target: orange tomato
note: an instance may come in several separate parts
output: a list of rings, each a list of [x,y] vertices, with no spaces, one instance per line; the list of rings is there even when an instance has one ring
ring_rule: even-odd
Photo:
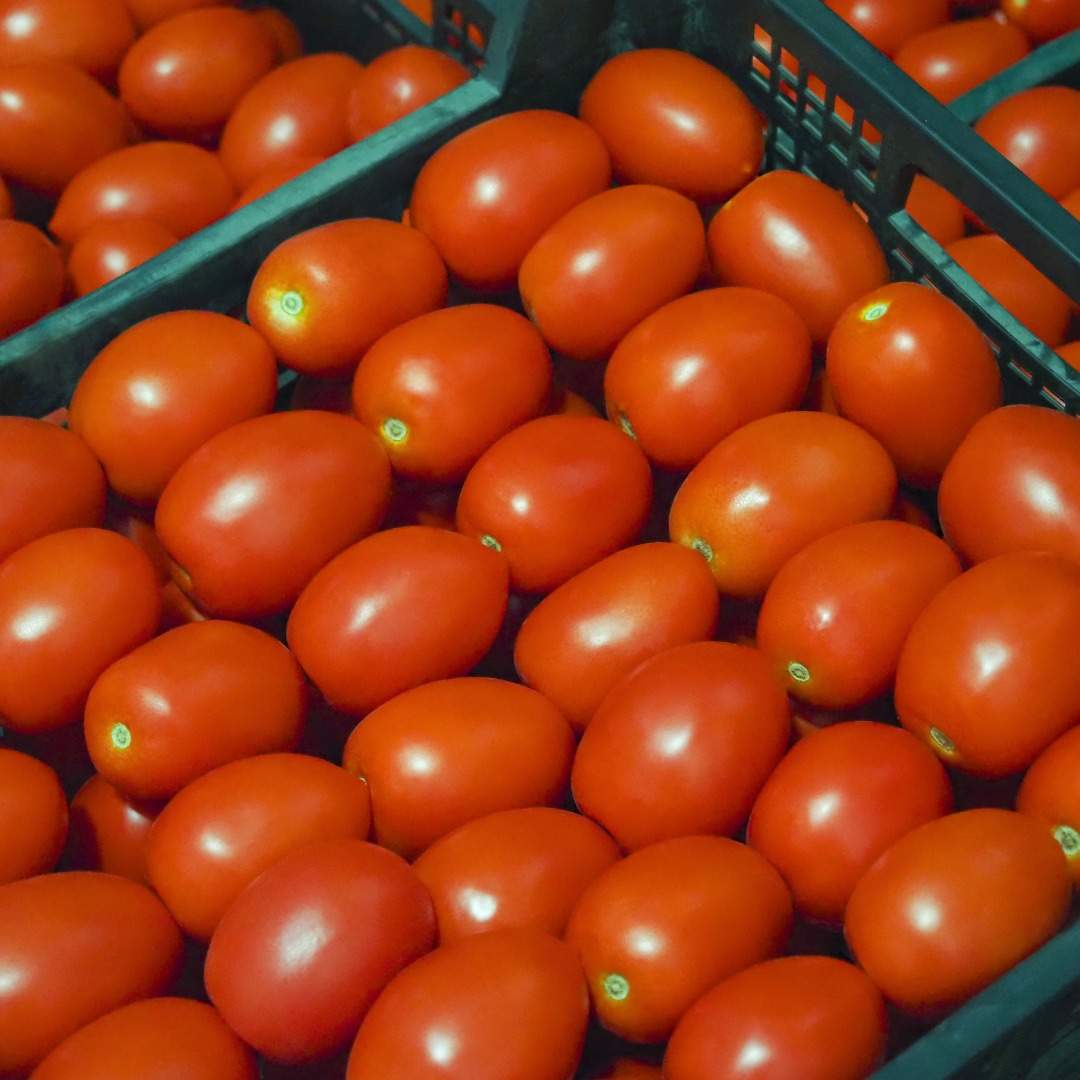
[[[180,239],[166,228],[150,218],[135,217],[103,220],[87,229],[75,242],[68,257],[68,272],[77,295],[83,296],[119,277],[171,247]]]
[[[64,846],[68,828],[68,809],[66,799],[58,777],[48,765],[25,753],[0,747],[0,824],[5,840],[0,852],[0,886],[52,870]]]
[[[321,163],[326,158],[313,155],[301,155],[272,166],[258,176],[245,187],[232,208],[233,212],[260,198]]]
[[[964,205],[944,188],[921,173],[914,178],[905,207],[912,218],[943,248],[965,236]]]

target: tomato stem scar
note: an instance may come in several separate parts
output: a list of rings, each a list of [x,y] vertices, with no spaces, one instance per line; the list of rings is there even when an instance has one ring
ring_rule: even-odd
[[[791,678],[800,683],[804,683],[810,681],[810,672],[806,666],[796,661],[793,661],[787,665],[787,671]]]
[[[381,426],[381,432],[387,440],[393,443],[401,443],[407,439],[409,432],[409,427],[402,421],[395,418],[387,418]]]
[[[714,555],[713,549],[703,538],[694,538],[690,545],[691,549],[699,553],[709,562],[713,561]]]
[[[1067,825],[1057,825],[1051,832],[1067,856],[1071,858],[1080,853],[1080,832]]]
[[[879,301],[870,304],[860,312],[860,319],[863,321],[875,321],[885,315],[891,305],[886,301]]]
[[[483,534],[479,539],[481,544],[486,547],[496,551],[501,551],[502,549],[501,545],[497,539],[489,534]]]
[[[114,747],[122,750],[126,749],[131,745],[132,737],[130,730],[124,723],[115,723],[110,732],[111,741]]]
[[[625,1000],[628,996],[630,991],[630,986],[628,980],[622,975],[616,973],[612,973],[605,976],[602,983],[603,990],[606,996],[617,1001]]]
[[[939,729],[935,727],[931,727],[928,732],[930,740],[945,754],[952,754],[956,752],[956,747],[952,740],[943,732]]]
[[[620,411],[618,414],[618,424],[624,433],[636,441],[636,434],[632,425],[629,419],[625,413]]]
[[[299,315],[304,307],[304,302],[302,297],[297,291],[288,291],[281,296],[280,303],[282,309],[286,314],[294,316]]]

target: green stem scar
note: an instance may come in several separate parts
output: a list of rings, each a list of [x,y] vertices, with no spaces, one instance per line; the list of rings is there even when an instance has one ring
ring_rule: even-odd
[[[1058,825],[1052,830],[1052,834],[1068,857],[1072,858],[1080,854],[1080,832],[1067,825]]]
[[[624,976],[616,973],[612,973],[605,976],[602,982],[603,991],[608,998],[617,1001],[625,1000],[628,996],[630,991],[630,984]]]
[[[479,539],[481,544],[486,547],[500,552],[502,549],[501,545],[497,539],[489,534],[483,534]]]
[[[630,437],[636,440],[636,434],[632,425],[627,415],[620,411],[617,418],[618,424],[622,431]]]
[[[690,545],[691,549],[699,553],[709,562],[713,561],[714,555],[713,549],[703,538],[694,538]]]
[[[860,319],[863,321],[875,321],[885,315],[891,305],[886,301],[878,301],[869,305],[860,312]]]
[[[401,443],[405,441],[409,434],[409,427],[402,421],[395,418],[388,418],[382,424],[380,429],[385,439],[392,443]]]
[[[297,316],[304,310],[304,302],[302,297],[297,291],[288,291],[281,296],[280,303],[282,310],[287,314],[291,316]]]
[[[796,661],[792,661],[787,667],[788,674],[795,681],[801,683],[807,683],[810,679],[810,672],[806,666]]]
[[[125,750],[130,746],[132,741],[132,735],[129,728],[124,723],[115,723],[110,732],[110,736],[112,744],[116,749]]]
[[[936,727],[931,727],[928,733],[930,739],[935,746],[947,755],[955,753],[956,747],[954,743],[946,734]]]

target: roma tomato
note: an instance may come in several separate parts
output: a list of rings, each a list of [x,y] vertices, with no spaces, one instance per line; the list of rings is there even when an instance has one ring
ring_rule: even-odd
[[[825,413],[785,412],[751,422],[724,439],[694,468],[679,489],[672,504],[669,523],[671,539],[697,550],[708,562],[722,593],[748,598],[762,595],[785,562],[812,541],[843,526],[887,516],[896,494],[896,473],[887,452],[873,437],[849,421]]]
[[[634,442],[608,422],[588,417],[552,416],[536,419],[504,435],[482,455],[467,475],[457,506],[458,530],[506,556],[514,588],[528,592],[547,592],[634,539],[644,524],[653,490],[648,462]]]
[[[578,950],[599,1022],[619,1036],[637,1042],[660,1042],[667,1038],[688,1008],[716,983],[742,969],[777,954],[785,946],[792,924],[791,897],[779,874],[756,852],[732,840],[717,837],[695,836],[666,841],[637,851],[607,869],[585,890],[570,919],[566,940]]]
[[[825,0],[828,6],[884,54],[891,57],[912,36],[946,23],[950,17],[949,0],[908,0],[899,4],[892,0]]]
[[[768,660],[773,673],[787,692],[815,706],[834,709],[861,706],[888,692],[894,680],[901,650],[913,623],[932,598],[961,572],[960,562],[946,543],[928,530],[899,521],[885,520],[854,524],[821,537],[793,556],[782,568],[769,587],[757,622],[757,644]]]
[[[559,804],[566,794],[574,748],[573,734],[564,718],[546,698],[526,687],[497,679],[472,677],[431,682],[400,694],[364,718],[349,737],[344,750],[344,768],[366,781],[371,792],[374,835],[379,843],[411,859],[457,827],[496,811]]]
[[[604,831],[581,815],[546,806],[500,811],[468,822],[435,842],[416,861],[413,867],[433,897],[438,924],[440,944],[445,946],[471,935],[512,928],[533,928],[561,937],[573,908],[586,886],[620,857],[616,844]]]
[[[68,828],[68,807],[59,779],[53,769],[30,755],[0,746],[0,832],[5,838],[0,851],[0,885],[47,872],[53,868],[64,846]]]
[[[573,762],[572,783],[574,800],[582,812],[601,823],[627,851],[676,837],[710,833],[733,835],[746,821],[757,793],[783,755],[790,739],[791,719],[787,699],[775,683],[762,656],[751,648],[722,642],[701,642],[670,649],[644,662],[610,691],[584,734]]]
[[[1080,766],[1080,727],[1073,727],[1048,746],[1035,760],[1027,771],[1016,798],[1016,810],[1048,825],[1065,854],[1076,886],[1080,888],[1080,795],[1076,783],[1077,770]]]
[[[943,248],[965,236],[964,205],[947,190],[922,174],[918,174],[914,179],[905,206],[912,218]]]
[[[293,411],[254,418],[220,432],[195,451],[173,475],[158,503],[154,527],[174,563],[174,578],[205,613],[247,619],[282,611],[293,603],[316,572],[343,549],[379,526],[389,498],[390,472],[387,459],[377,439],[351,418],[318,411]]]
[[[1080,667],[1073,661],[1080,628],[1080,566],[1045,552],[1001,555],[969,570],[939,592],[914,623],[900,658],[895,691],[896,710],[904,726],[923,739],[947,762],[983,778],[1004,777],[1029,765],[1048,744],[1077,722],[1080,711]]]
[[[515,1080],[561,1080],[574,1074],[581,1055],[588,1019],[588,999],[580,966],[570,947],[548,935],[530,930],[506,930],[467,938],[424,957],[394,979],[365,1018],[349,1056],[347,1080],[381,1080],[392,1076],[420,1080],[474,1080],[479,1077],[513,1076]]]
[[[811,341],[803,321],[785,301],[757,289],[721,288],[690,294],[661,307],[627,334],[616,348],[603,376],[607,415],[635,438],[650,460],[664,469],[688,471],[724,437],[750,421],[775,412],[798,408],[810,379]]]
[[[1018,26],[1032,42],[1037,44],[1065,34],[1080,27],[1080,10],[1072,0],[1001,0],[1001,9],[1010,21]]]
[[[432,243],[414,229],[397,223],[371,218],[358,218],[333,222],[296,235],[277,246],[261,264],[248,295],[247,312],[251,324],[260,331],[285,364],[303,373],[332,377],[351,374],[365,351],[386,332],[407,321],[441,306],[447,296],[447,272]]]
[[[302,37],[295,23],[283,12],[276,8],[267,6],[250,9],[252,16],[261,23],[274,40],[278,53],[279,59],[283,62],[294,60],[301,56],[304,51]]]
[[[64,285],[64,265],[59,251],[39,229],[26,222],[4,218],[0,223],[0,339],[26,327],[52,311],[60,304]]]
[[[1059,929],[1068,912],[1072,892],[1070,876],[1060,848],[1043,824],[1007,810],[977,809],[946,816],[922,825],[891,846],[858,882],[847,907],[844,933],[857,961],[890,1001],[906,1012],[931,1020],[958,1006],[1041,945]]]
[[[641,662],[671,647],[712,637],[719,617],[719,596],[707,567],[695,553],[671,543],[649,543],[621,550],[579,573],[546,597],[526,618],[515,640],[514,662],[521,679],[553,701],[578,731],[586,726],[609,690]]]
[[[77,295],[83,296],[119,277],[171,247],[179,238],[163,226],[148,218],[135,217],[112,220],[105,220],[89,228],[73,245],[68,258],[68,272]]]
[[[245,889],[225,913],[212,938],[205,966],[205,985],[211,999],[231,1028],[252,1046],[273,1060],[294,1064],[321,1058],[346,1045],[375,999],[395,975],[431,949],[435,940],[435,919],[431,899],[412,869],[395,854],[356,838],[310,844],[278,860]]]
[[[724,200],[748,182],[757,173],[763,154],[763,119],[740,88],[716,67],[685,52],[669,49],[641,49],[621,53],[603,64],[583,91],[578,115],[599,134],[610,152],[616,177],[626,183],[659,185],[704,203]]]
[[[708,247],[714,273],[723,283],[760,289],[786,300],[803,319],[816,345],[825,343],[837,319],[852,302],[888,281],[888,270],[881,248],[869,226],[839,192],[800,172],[774,171],[757,178],[716,212],[708,228]]]
[[[232,208],[234,212],[282,186],[298,176],[308,171],[326,159],[321,155],[298,155],[270,167],[261,173],[244,188]]]
[[[358,717],[414,686],[467,672],[488,652],[501,627],[508,599],[508,573],[505,559],[471,540],[439,527],[409,526],[381,532],[347,549],[316,575],[297,601],[287,624],[288,643],[306,672],[334,709]]]
[[[534,326],[514,311],[488,304],[469,304],[433,311],[409,321],[383,335],[364,355],[353,381],[353,407],[356,417],[380,437],[396,472],[438,484],[460,481],[479,457],[497,438],[544,412],[551,390],[551,362],[545,343]]]
[[[589,126],[566,114],[545,110],[528,110],[490,119],[452,138],[429,158],[416,179],[409,209],[412,224],[432,240],[454,276],[473,288],[500,289],[513,285],[524,257],[544,232],[574,206],[607,188],[611,178],[610,158],[601,140]]]
[[[519,287],[524,307],[553,349],[575,360],[605,360],[623,337],[646,316],[688,291],[697,279],[705,254],[704,230],[698,208],[685,197],[662,187],[642,184],[619,187],[594,196],[571,209],[539,238],[520,265]],[[648,274],[638,272],[643,265],[652,268]]]
[[[23,1076],[72,1033],[118,1006],[165,991],[177,972],[181,957],[181,936],[165,908],[149,889],[113,875],[75,871],[38,876],[0,887],[0,963],[6,976],[0,986],[0,1074]]]
[[[158,624],[161,606],[158,582],[151,560],[133,543],[109,531],[79,528],[54,533],[27,544],[0,565],[0,711],[6,728],[23,733],[37,733],[60,727],[79,719],[92,685],[105,668],[150,638]]]
[[[214,4],[230,3],[234,0],[124,0],[140,30],[144,30],[162,21],[185,11]]]
[[[160,803],[133,799],[120,791],[96,773],[80,789],[71,801],[66,863],[74,869],[99,871],[124,877],[149,886],[146,858],[150,829],[162,807]]]

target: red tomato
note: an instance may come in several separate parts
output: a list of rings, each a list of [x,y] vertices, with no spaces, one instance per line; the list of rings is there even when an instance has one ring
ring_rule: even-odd
[[[653,488],[647,460],[633,442],[608,422],[587,417],[551,416],[534,420],[504,435],[480,457],[467,476],[456,510],[459,531],[506,555],[514,588],[529,592],[547,592],[634,539],[644,525]]]
[[[1001,0],[1001,9],[1011,22],[1017,25],[1031,41],[1037,44],[1065,34],[1080,27],[1080,10],[1074,0]]]
[[[0,966],[6,975],[0,986],[0,1074],[23,1076],[73,1032],[108,1012],[131,1001],[161,993],[175,977],[181,958],[181,936],[166,910],[147,888],[109,874],[70,872],[38,876],[0,887]]]
[[[390,1076],[421,1080],[474,1080],[479,1077],[511,1076],[516,1080],[561,1080],[576,1073],[588,1021],[588,999],[580,966],[570,947],[547,935],[531,930],[507,930],[467,938],[424,957],[394,979],[365,1018],[351,1051],[347,1080],[383,1080]]]
[[[386,530],[350,547],[317,574],[296,603],[288,622],[288,643],[308,675],[332,706],[345,713],[360,716],[413,686],[469,671],[488,651],[498,634],[507,605],[508,575],[505,559],[477,543],[441,528],[414,526]]]
[[[49,766],[25,753],[0,747],[0,834],[5,838],[0,853],[0,885],[47,872],[53,868],[64,846],[68,828],[68,811],[66,799],[58,777]]]
[[[888,849],[859,881],[846,908],[845,935],[857,961],[892,1002],[906,1012],[931,1019],[962,1004],[1055,934],[1068,912],[1071,896],[1070,876],[1060,848],[1042,824],[1015,813],[996,809],[976,809],[946,816],[916,828]]]
[[[600,415],[596,408],[580,394],[562,385],[554,384],[552,390],[552,407],[549,411],[554,415],[563,415],[596,417]]]
[[[383,335],[364,355],[353,380],[353,408],[358,419],[381,438],[396,472],[438,484],[460,481],[484,451],[505,433],[544,412],[551,391],[551,363],[548,351],[537,329],[518,313],[488,304],[469,304],[431,312],[411,320]]]
[[[708,227],[708,244],[713,270],[723,283],[762,289],[786,300],[805,321],[815,343],[823,345],[837,319],[852,302],[888,281],[888,269],[878,241],[866,223],[840,193],[812,178],[797,172],[774,171],[757,178],[719,210]]]
[[[293,411],[257,417],[220,432],[194,452],[175,473],[159,500],[154,526],[174,562],[174,578],[205,612],[225,617],[254,618],[289,608],[316,573],[339,552],[377,527],[389,501],[389,466],[378,440],[352,418],[318,411]]]
[[[66,1038],[35,1070],[32,1080],[116,1080],[121,1076],[144,1080],[167,1080],[183,1074],[203,1080],[255,1080],[258,1074],[254,1057],[210,1005],[171,996],[132,1003],[105,1015]]]
[[[220,147],[221,158],[238,189],[243,189],[272,166],[302,155],[331,156],[350,143],[347,118],[347,101],[363,65],[343,53],[323,53],[292,60],[266,75],[243,96],[230,115],[222,136]]]
[[[568,115],[546,110],[528,110],[490,119],[452,138],[429,158],[417,177],[409,209],[413,225],[432,240],[455,277],[471,287],[489,289],[509,288],[516,280],[521,263],[536,241],[571,208],[608,187],[611,176],[609,153],[591,127]]]
[[[272,7],[259,7],[251,10],[251,15],[262,24],[272,37],[278,50],[278,57],[283,62],[294,60],[301,56],[304,51],[302,37],[295,23],[279,9]]]
[[[143,884],[149,884],[146,857],[150,828],[162,807],[158,803],[135,800],[119,791],[96,773],[82,787],[71,801],[69,834],[66,861],[73,869],[96,870],[125,877]]]
[[[13,213],[12,201],[8,187],[2,177],[0,177],[0,219],[10,218]]]
[[[784,754],[791,734],[790,709],[760,654],[747,647],[721,642],[701,642],[670,649],[641,664],[609,693],[584,734],[575,757],[572,776],[574,799],[581,811],[601,823],[626,850],[636,850],[661,840],[706,833],[733,835],[746,820],[759,789]]]
[[[1080,888],[1080,792],[1077,787],[1076,778],[1080,764],[1080,727],[1073,727],[1050,744],[1035,760],[1027,770],[1016,798],[1016,810],[1051,827],[1051,832],[1065,853],[1075,886]]]
[[[778,873],[757,853],[733,840],[694,835],[649,846],[612,865],[585,890],[571,917],[566,940],[579,951],[599,1022],[621,1037],[637,1042],[659,1042],[668,1037],[690,1005],[720,980],[779,952],[787,941],[792,922],[791,896]]]
[[[233,3],[235,0],[124,0],[131,13],[139,29],[143,30],[175,15],[185,11],[214,4]]]
[[[961,202],[944,188],[920,173],[914,178],[905,207],[913,219],[943,248],[965,236],[964,208]]]
[[[949,18],[949,0],[905,0],[901,3],[891,0],[826,0],[827,5],[880,51],[891,57],[911,37],[947,22]]]
[[[75,242],[68,258],[68,272],[78,296],[83,296],[119,277],[164,251],[177,242],[178,237],[151,218],[106,219],[91,227]]]
[[[1028,552],[998,556],[971,569],[943,589],[923,611],[911,630],[900,658],[894,695],[902,724],[929,744],[947,762],[984,778],[1002,777],[1027,767],[1046,746],[1076,722],[1080,712],[1080,667],[1075,662],[1076,641],[1080,639],[1080,566],[1050,554]]]
[[[435,919],[431,899],[412,869],[397,855],[356,838],[311,844],[282,857],[247,887],[228,909],[214,933],[205,965],[205,983],[209,996],[231,1028],[247,1042],[269,1058],[290,1064],[321,1058],[346,1045],[382,989],[401,970],[430,950],[435,940]]]
[[[1074,341],[1058,347],[1056,351],[1060,357],[1076,371],[1080,373],[1080,341]]]
[[[39,229],[26,222],[0,218],[0,339],[26,327],[52,311],[60,304],[64,283],[64,265],[59,251]]]
[[[300,155],[271,166],[260,174],[246,186],[231,209],[235,211],[259,199],[321,163],[326,158],[316,155]]]
[[[748,598],[762,595],[785,562],[813,540],[843,526],[888,515],[896,493],[896,473],[884,448],[870,435],[847,420],[820,412],[785,412],[751,422],[724,439],[694,468],[677,492],[670,513],[670,538],[701,553],[707,560],[722,593]]]
[[[772,295],[754,289],[722,288],[695,293],[667,304],[640,322],[617,346],[603,376],[607,414],[635,438],[648,457],[660,467],[678,471],[689,470],[724,437],[750,421],[775,412],[796,408],[804,396],[810,375],[811,339],[801,319],[787,303]]]
[[[125,53],[135,39],[135,28],[124,0],[8,0],[0,11],[0,64],[42,60],[55,60],[69,63],[100,79],[111,79]]]
[[[785,564],[770,584],[757,622],[757,643],[776,677],[787,692],[815,706],[834,709],[857,707],[887,693],[892,686],[902,646],[915,620],[933,597],[962,571],[959,561],[945,542],[925,529],[896,520],[863,522],[830,532],[802,549]]]

